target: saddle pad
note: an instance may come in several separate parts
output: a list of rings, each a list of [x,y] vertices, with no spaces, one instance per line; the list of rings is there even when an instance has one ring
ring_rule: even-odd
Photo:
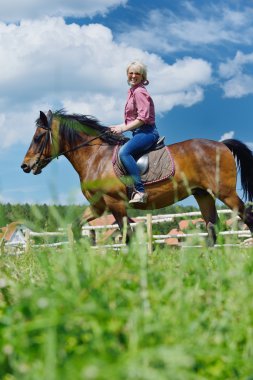
[[[169,151],[169,148],[166,146],[158,150],[152,151],[148,153],[149,161],[149,166],[148,171],[141,176],[141,178],[144,184],[147,185],[165,180],[175,175],[175,170],[174,161]],[[112,161],[113,167],[116,175],[121,179],[124,184],[125,182],[123,177],[128,175],[123,166],[119,160],[118,156],[118,152],[121,145],[117,145],[114,150]]]

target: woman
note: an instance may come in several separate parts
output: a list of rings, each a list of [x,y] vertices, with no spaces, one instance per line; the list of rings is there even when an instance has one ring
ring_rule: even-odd
[[[136,161],[139,157],[153,146],[159,140],[159,135],[155,123],[155,111],[153,101],[145,87],[149,82],[147,79],[147,69],[145,65],[137,61],[129,64],[127,68],[127,76],[128,84],[132,87],[129,89],[125,109],[125,123],[113,126],[110,127],[111,132],[118,134],[128,131],[132,131],[133,137],[119,149],[119,154],[120,160],[131,177],[134,184],[134,191],[131,199],[129,203],[147,203],[147,195],[144,188]]]

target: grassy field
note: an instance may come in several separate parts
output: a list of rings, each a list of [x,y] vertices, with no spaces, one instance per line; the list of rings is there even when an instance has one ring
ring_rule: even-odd
[[[234,379],[253,380],[253,249],[187,249],[157,248],[151,257],[147,255],[145,245],[136,243],[146,241],[143,232],[139,230],[135,241],[129,249],[121,252],[109,251],[104,255],[95,252],[86,244],[76,245],[72,251],[69,247],[55,251],[46,249],[18,256],[0,256],[0,376],[1,380],[52,380],[56,379],[77,380],[81,379],[90,380],[139,380],[199,380],[210,379],[230,380]]]

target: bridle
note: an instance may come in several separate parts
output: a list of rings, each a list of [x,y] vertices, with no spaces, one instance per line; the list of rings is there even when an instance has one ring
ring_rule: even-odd
[[[42,167],[44,162],[48,162],[48,163],[54,159],[73,151],[80,149],[82,147],[86,146],[90,146],[92,142],[96,140],[109,133],[111,132],[108,130],[105,131],[87,141],[84,142],[76,146],[48,157],[43,158],[43,161],[41,158],[45,149],[50,141],[50,145],[53,145],[52,126],[53,115],[51,114],[52,115],[47,115],[47,125],[40,125],[39,127],[45,130],[40,136],[41,136],[42,138],[45,133],[45,138],[39,149],[38,153],[39,153],[38,157],[35,162],[32,166],[31,168],[32,170],[35,166],[39,169]]]

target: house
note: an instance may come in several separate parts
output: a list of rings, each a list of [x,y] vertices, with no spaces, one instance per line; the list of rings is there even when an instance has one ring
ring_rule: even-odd
[[[181,240],[177,237],[170,237],[166,239],[165,238],[165,243],[168,245],[174,246],[178,246],[179,244],[179,240]],[[173,230],[170,230],[168,234],[173,235],[180,235],[178,234],[182,235],[183,233],[179,229],[175,228],[171,229]]]
[[[201,218],[196,218],[198,219],[182,220],[179,223],[179,228],[181,231],[186,230],[194,226],[197,228],[201,228],[201,226],[204,226],[205,228],[205,223],[203,219]]]
[[[201,226],[205,226],[205,223],[203,219],[201,218],[196,218],[198,219],[188,220],[181,220],[178,224],[178,228],[174,228],[168,232],[168,234],[173,235],[184,235],[184,230],[185,232],[188,230],[192,227],[201,228]],[[170,237],[164,240],[167,245],[175,246],[179,246],[181,241],[185,240],[183,239],[185,238],[175,237]]]
[[[0,242],[1,250],[5,249],[4,248],[4,245],[14,246],[23,245],[26,243],[25,236],[26,231],[30,229],[22,223],[17,221],[18,222],[13,222],[4,227],[0,227]]]
[[[122,243],[122,235],[121,231],[120,231],[116,220],[112,214],[107,214],[109,215],[104,215],[93,220],[89,222],[88,223],[90,227],[95,226],[93,227],[102,226],[107,226],[105,225],[114,226],[115,224],[115,228],[103,229],[99,229],[93,228],[95,229],[86,230],[83,227],[82,235],[85,236],[89,236],[95,245],[96,241],[100,243],[106,243],[106,241],[110,238],[112,238],[115,244],[116,243],[117,244]],[[137,222],[137,219],[131,217],[130,222]]]
[[[104,215],[93,220],[89,222],[88,221],[89,226],[93,227],[109,225],[116,225],[114,226],[118,228],[101,229],[99,229],[93,228],[95,229],[87,230],[83,229],[82,235],[85,236],[90,236],[90,237],[94,243],[98,240],[101,242],[105,242],[107,240],[113,235],[115,235],[113,237],[115,241],[119,241],[121,238],[121,232],[119,231],[118,226],[116,220],[112,214],[108,214],[110,215]]]
[[[0,240],[4,239],[5,242],[10,244],[24,244],[25,242],[25,234],[26,230],[29,230],[27,226],[20,222],[13,222],[4,227],[0,228]]]

